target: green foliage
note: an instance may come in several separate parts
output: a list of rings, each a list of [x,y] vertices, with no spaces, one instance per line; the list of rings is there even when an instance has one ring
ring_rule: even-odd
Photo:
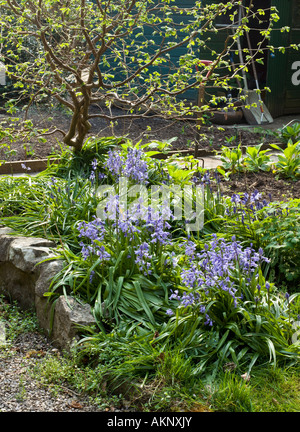
[[[71,246],[78,249],[76,236],[74,237],[73,227],[79,219],[88,218],[93,214],[97,202],[93,194],[88,192],[89,185],[88,180],[80,178],[64,180],[45,176],[37,178],[26,177],[14,179],[12,178],[2,178],[0,181],[1,185],[0,206],[2,221],[5,220],[5,224],[10,227],[16,232],[21,232],[25,235],[30,236],[46,237],[57,242],[62,238]]]
[[[217,412],[253,412],[254,410],[251,398],[251,389],[246,380],[237,375],[233,372],[226,372],[218,378],[217,382],[212,383],[209,391],[207,392],[211,402]]]
[[[270,260],[269,264],[263,266],[265,276],[275,281],[278,286],[284,284],[290,291],[295,292],[299,290],[299,219],[300,213],[299,200],[291,200],[287,202],[268,202],[260,199],[259,194],[246,197],[247,194],[239,194],[223,200],[224,211],[215,218],[215,227],[218,227],[219,234],[228,239],[234,234],[239,240],[248,245],[252,244],[257,251],[260,247],[264,250],[264,253]]]
[[[286,148],[282,149],[278,146],[276,144],[272,144],[272,147],[279,151],[278,160],[275,164],[275,168],[278,173],[283,176],[290,178],[294,178],[299,177],[300,173],[300,142],[296,142],[294,143],[290,140],[289,140]]]
[[[236,148],[232,148],[232,149],[222,145],[220,157],[222,164],[225,170],[229,170],[233,173],[237,171],[241,171],[242,169],[242,155],[241,144],[239,144]]]
[[[244,156],[241,149],[241,143],[235,148],[228,148],[224,146],[220,149],[222,150],[220,156],[222,163],[223,168],[231,173],[234,173],[238,171],[247,171],[256,172],[260,170],[265,171],[269,171],[271,168],[271,160],[268,154],[270,151],[269,149],[265,150],[261,150],[262,144],[255,146],[247,146]]]
[[[286,144],[290,141],[295,144],[300,138],[300,122],[296,122],[291,125],[288,125],[284,127],[277,132],[277,135],[282,142]]]
[[[5,325],[5,338],[7,343],[11,343],[20,335],[24,333],[36,332],[40,330],[36,320],[33,310],[21,311],[16,301],[10,303],[2,294],[0,297],[0,323]]]
[[[299,290],[300,270],[299,266],[300,254],[300,200],[292,200],[287,203],[270,203],[267,208],[265,213],[265,218],[261,219],[260,223],[255,225],[255,229],[260,238],[260,243],[271,260],[270,268],[273,270],[275,279],[277,283],[285,282],[291,291],[295,291]]]
[[[269,151],[271,150],[261,150],[262,143],[258,145],[251,147],[252,146],[247,146],[246,151],[246,153],[243,159],[243,164],[246,170],[252,171],[256,172],[260,170],[265,171],[269,171],[270,169],[270,157],[267,153],[271,152]]]
[[[295,365],[294,367],[284,368],[275,368],[266,367],[263,369],[254,369],[252,375],[251,381],[252,385],[252,400],[256,412],[299,412],[300,406],[299,387],[300,389],[299,369],[299,365]]]

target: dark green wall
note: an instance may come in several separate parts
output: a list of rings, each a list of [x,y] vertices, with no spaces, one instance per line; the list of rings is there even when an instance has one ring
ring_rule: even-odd
[[[274,56],[269,53],[267,61],[267,78],[263,85],[265,85],[271,89],[271,93],[266,93],[265,98],[265,102],[273,117],[285,114],[295,114],[300,113],[300,85],[294,85],[292,81],[292,76],[297,71],[292,69],[296,62],[300,62],[300,51],[288,49],[283,53],[276,50]],[[300,44],[300,0],[271,0],[273,6],[276,6],[279,12],[280,19],[272,33],[271,44],[277,47],[288,47],[291,43]],[[223,49],[228,30],[220,30],[218,34],[210,33],[211,39],[209,43],[210,48],[220,53]],[[185,52],[185,48],[179,48],[171,52],[170,63],[163,66],[167,71],[171,63],[175,66],[181,55]],[[197,103],[198,89],[195,88],[185,93],[181,97],[192,103]],[[195,0],[175,0],[175,4],[179,6],[191,7],[195,4]],[[209,50],[203,50],[199,49],[199,58],[204,59],[212,59]],[[151,33],[151,28],[145,30],[145,37],[156,39]],[[265,7],[269,0],[257,0],[259,7]],[[279,30],[283,26],[290,26],[292,31],[283,33]],[[217,89],[207,88],[207,92],[217,94],[221,92]],[[218,0],[204,0],[203,4],[218,3]],[[185,21],[189,19],[187,16],[181,15],[180,20]],[[238,61],[238,56],[234,58]],[[243,0],[246,2],[250,0]]]
[[[271,93],[266,97],[266,102],[270,111],[274,117],[287,114],[300,114],[300,80],[298,85],[293,84],[292,78],[296,71],[292,69],[293,64],[295,67],[295,62],[300,62],[300,50],[288,49],[283,53],[276,51],[275,55],[269,55],[268,76],[267,85],[271,88]],[[271,43],[276,47],[282,47],[300,43],[300,0],[273,0],[272,4],[278,8],[280,18],[272,35]],[[289,26],[291,29],[289,33],[282,33],[279,29],[283,26]]]
[[[265,85],[271,89],[271,93],[266,93],[265,102],[273,117],[290,114],[300,114],[300,73],[297,75],[299,84],[295,85],[292,80],[293,74],[297,73],[296,62],[300,62],[300,50],[292,49],[286,49],[284,53],[276,49],[274,55],[269,53],[267,61],[267,80]],[[300,44],[300,0],[272,0],[272,5],[278,9],[280,20],[275,24],[270,43],[276,48],[283,47],[287,47],[291,44]],[[226,35],[224,31],[220,31],[218,35],[212,35],[212,40],[209,47],[220,53],[224,46],[224,42]],[[193,102],[197,100],[197,91],[194,90],[184,95],[187,99]],[[199,52],[199,56],[204,59],[210,59],[209,52]],[[283,33],[279,30],[284,26],[289,26],[292,30]],[[173,60],[176,61],[176,55],[181,54],[178,52],[173,52]],[[264,1],[258,1],[259,7],[264,7]],[[206,3],[212,3],[217,1],[211,0],[206,0]],[[182,4],[182,1],[176,0],[177,4]],[[194,2],[188,1],[191,6]],[[211,92],[211,89],[207,91]]]

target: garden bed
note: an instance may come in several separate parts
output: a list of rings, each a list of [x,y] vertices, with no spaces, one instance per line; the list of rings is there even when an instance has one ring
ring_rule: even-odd
[[[93,119],[91,132],[89,136],[109,137],[113,135],[120,136],[127,136],[135,144],[141,140],[142,144],[155,140],[159,142],[172,141],[168,149],[155,157],[164,159],[171,156],[175,152],[179,152],[181,156],[193,155],[199,158],[199,165],[203,164],[203,159],[219,154],[220,156],[222,146],[235,149],[240,142],[243,153],[248,146],[261,145],[261,150],[270,149],[270,145],[275,143],[284,149],[285,144],[279,141],[279,129],[293,121],[292,117],[277,119],[274,123],[278,128],[271,124],[263,127],[226,127],[215,125],[202,127],[200,138],[195,129],[195,122],[191,120],[173,122],[149,116],[145,118],[137,119],[133,121],[127,120],[120,121],[112,128],[104,119]],[[47,140],[44,144],[33,138],[10,143],[10,150],[3,148],[1,156],[7,163],[0,165],[0,174],[7,174],[30,173],[38,173],[47,167],[49,155],[61,152],[61,134],[47,135]],[[233,174],[226,181],[222,181],[222,191],[230,193],[259,190],[265,197],[271,194],[274,200],[284,200],[288,198],[299,198],[299,180],[279,177],[262,171],[253,173]],[[57,111],[52,112],[43,109],[29,111],[30,117],[36,127],[51,127],[54,123],[57,128],[66,129],[69,122],[69,114]],[[117,115],[121,114],[121,110],[114,108],[112,114]],[[98,107],[91,107],[91,111],[97,111]],[[195,141],[197,137],[197,149],[195,152]],[[7,118],[3,113],[1,120]],[[48,119],[51,114],[51,121]]]
[[[231,149],[229,157],[223,154],[221,167],[216,170],[207,170],[191,157],[158,159],[148,152],[149,146],[134,145],[132,140],[113,138],[89,139],[79,155],[63,150],[57,157],[57,162],[35,176],[1,177],[0,199],[1,223],[23,236],[42,237],[54,242],[62,268],[53,278],[45,296],[55,302],[61,295],[70,296],[91,307],[96,323],[86,328],[79,345],[79,354],[89,366],[109,365],[105,372],[106,384],[117,392],[123,382],[132,393],[149,383],[152,389],[157,380],[163,379],[164,385],[183,385],[186,392],[190,382],[200,385],[200,380],[232,370],[234,375],[245,384],[249,381],[253,369],[259,370],[269,364],[295,365],[299,358],[299,345],[295,338],[300,310],[299,297],[300,240],[299,231],[300,213],[298,165],[288,171],[282,161],[268,162],[268,169],[263,153],[257,158],[250,157],[236,161],[238,146]],[[167,206],[160,196],[160,213],[136,200],[135,194],[128,195],[131,206],[126,213],[122,207],[119,178],[125,176],[134,191],[142,191],[149,198],[155,188],[169,188],[172,198],[172,206]],[[195,213],[203,216],[203,227],[190,229],[190,214],[185,212],[185,203],[196,203],[199,189],[203,194],[202,207]],[[103,201],[104,207],[99,207],[100,199],[96,192],[100,186],[111,187],[108,201]],[[179,191],[184,191],[187,201],[181,200]],[[292,153],[298,158],[296,146]],[[261,156],[262,164],[256,167]]]
[[[257,190],[267,199],[283,201],[292,198],[296,198],[300,199],[300,179],[292,179],[280,177],[271,172],[257,171],[259,172],[238,172],[230,175],[226,180],[221,178],[221,191],[228,194],[248,192],[251,193]],[[29,174],[38,173],[46,169],[49,163],[49,158],[44,159],[30,159],[15,161],[9,161],[0,166],[0,175],[8,175]],[[209,169],[209,162],[205,163],[205,159],[215,155],[215,152],[203,150],[198,151],[199,165]],[[182,151],[174,152],[181,156],[195,155],[194,149]],[[158,155],[158,158],[163,160],[175,154],[171,151],[164,154]],[[267,145],[263,148],[269,148]]]
[[[209,152],[220,149],[224,145],[235,145],[240,142],[244,145],[255,145],[262,142],[268,144],[278,141],[274,135],[275,128],[271,125],[266,125],[262,128],[249,127],[245,124],[241,127],[227,127],[215,125],[204,125],[199,136],[196,130],[196,120],[171,121],[148,116],[144,118],[132,120],[120,120],[112,128],[109,122],[103,119],[94,118],[91,122],[92,127],[89,136],[103,137],[118,136],[127,136],[134,144],[140,141],[144,143],[154,141],[164,141],[176,138],[172,143],[172,150],[186,150],[195,146],[195,142],[197,138],[199,150]],[[7,160],[45,159],[55,150],[59,150],[60,146],[58,142],[62,140],[62,134],[57,133],[46,136],[47,141],[42,143],[37,138],[25,136],[24,140],[19,139],[15,142],[10,142],[11,152],[2,151],[0,158]],[[35,128],[48,128],[53,131],[53,124],[57,129],[68,130],[70,116],[63,111],[56,110],[52,111],[44,109],[31,109],[28,114]],[[284,126],[292,118],[288,117],[275,124]],[[122,114],[121,110],[114,108],[111,113],[116,116]],[[9,117],[2,113],[0,120],[3,121]],[[98,107],[91,107],[91,112],[97,112]]]

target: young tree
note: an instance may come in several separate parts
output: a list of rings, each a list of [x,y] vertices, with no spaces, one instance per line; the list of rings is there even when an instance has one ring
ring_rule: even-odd
[[[208,86],[227,88],[234,78],[240,78],[241,70],[250,64],[250,56],[244,55],[244,63],[232,68],[229,54],[237,51],[236,42],[248,28],[249,19],[255,16],[262,17],[265,13],[264,9],[252,10],[253,3],[243,7],[243,19],[231,31],[230,24],[237,23],[238,6],[242,4],[241,0],[220,1],[210,4],[200,1],[146,0],[0,0],[1,16],[1,51],[7,68],[7,72],[19,94],[26,95],[29,100],[26,108],[44,96],[53,98],[73,112],[68,130],[59,130],[64,143],[80,151],[91,126],[90,119],[100,117],[113,121],[117,118],[109,111],[102,110],[103,105],[108,108],[115,105],[125,108],[119,118],[136,118],[151,115],[178,119],[198,115],[198,119],[212,106],[203,103],[191,105],[184,100],[185,91],[194,88],[203,89]],[[278,19],[275,9],[267,8],[270,16],[267,27],[262,30],[262,37],[253,54],[261,53],[262,43],[268,40],[273,22]],[[212,49],[212,39],[218,31],[224,32],[223,48],[218,52]],[[230,23],[221,29],[216,25],[219,19],[226,16]],[[211,58],[211,63],[201,63],[201,55]],[[91,112],[90,105],[99,105],[98,112]],[[47,133],[57,132],[56,128]]]

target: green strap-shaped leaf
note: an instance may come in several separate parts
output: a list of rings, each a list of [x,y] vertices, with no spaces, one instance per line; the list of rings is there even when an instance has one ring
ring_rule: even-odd
[[[143,293],[140,285],[138,282],[134,281],[133,283],[137,293],[139,300],[140,301],[142,306],[150,321],[154,326],[155,324],[155,320],[153,315],[148,305]]]

